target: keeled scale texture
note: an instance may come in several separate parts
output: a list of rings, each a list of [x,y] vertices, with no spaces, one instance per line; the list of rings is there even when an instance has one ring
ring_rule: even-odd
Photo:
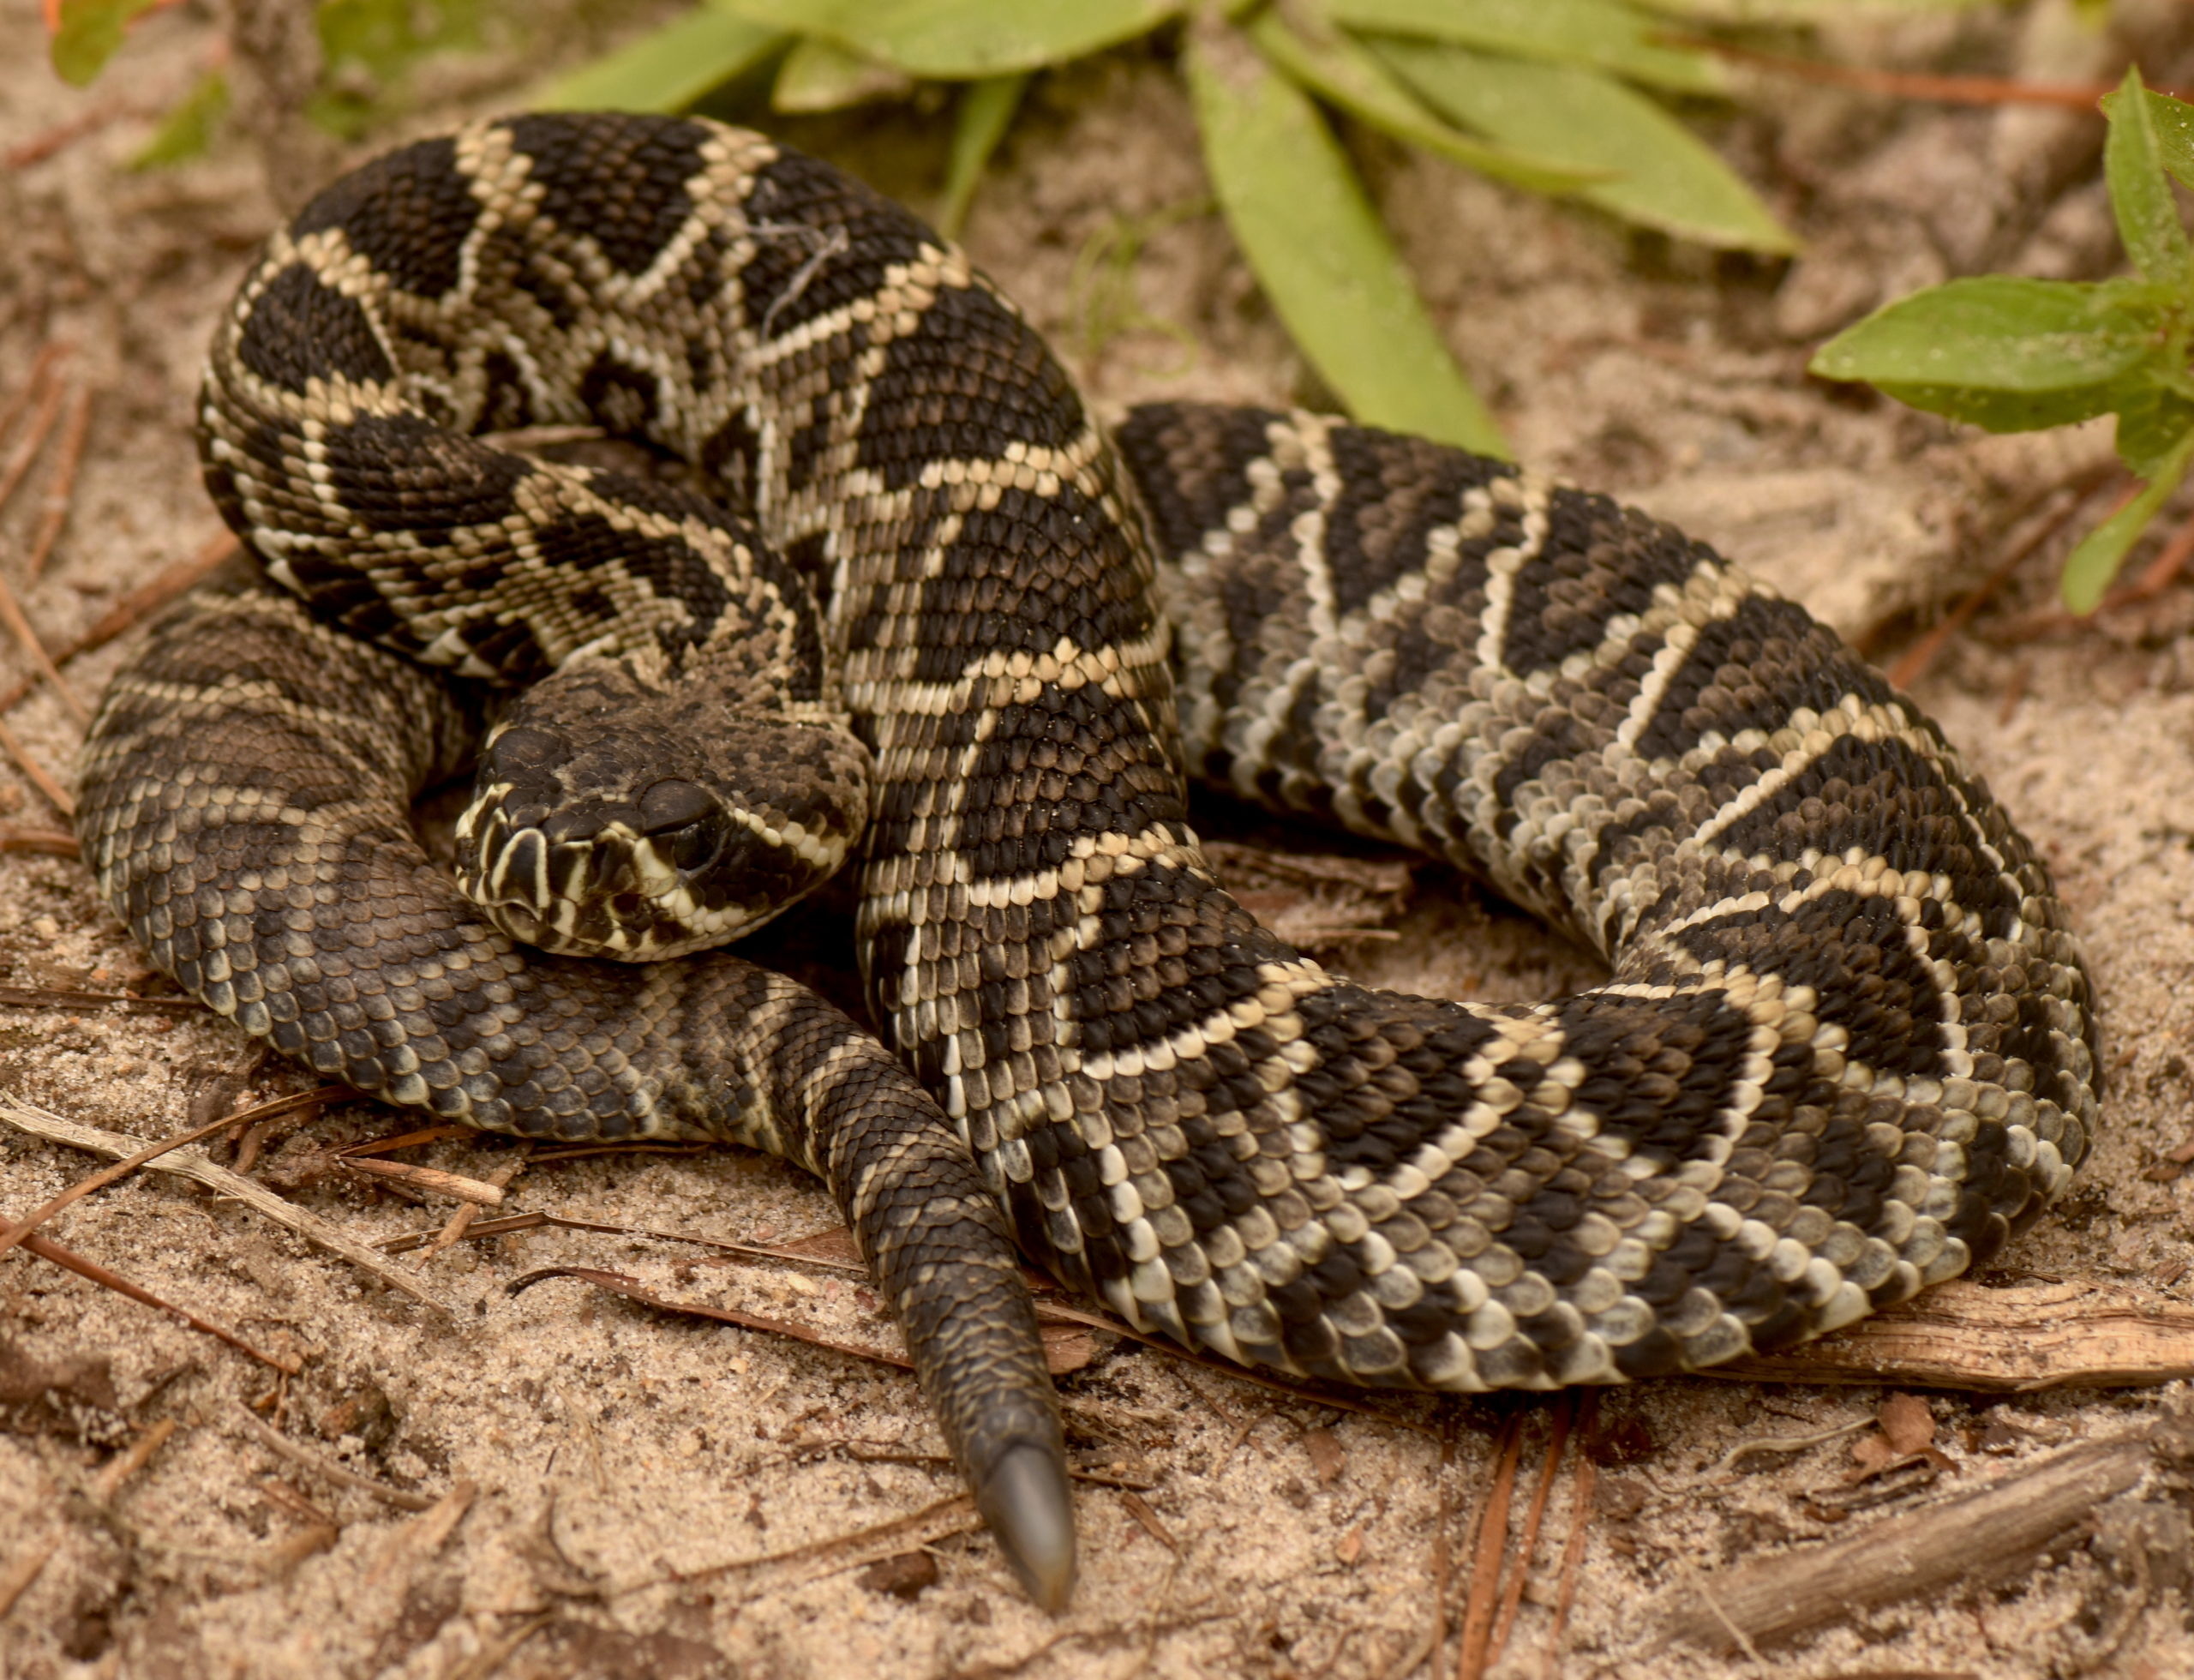
[[[709,540],[620,483],[576,482],[451,431],[596,421],[697,460],[822,596],[848,710],[878,764],[860,951],[879,1020],[972,1147],[1024,1247],[1137,1321],[1237,1359],[1363,1383],[1471,1389],[1610,1380],[1695,1367],[1839,1324],[1988,1253],[2061,1186],[2094,1122],[2095,1065],[2089,987],[2042,866],[1930,723],[1819,627],[1695,543],[1613,505],[1453,451],[1301,417],[1183,406],[1132,416],[1115,454],[1037,337],[949,245],[858,183],[764,140],[695,121],[546,116],[482,125],[393,154],[331,189],[268,253],[217,347],[206,413],[207,478],[231,520],[319,614],[416,655],[520,677],[608,629],[613,607],[681,624],[724,612],[665,603]],[[1375,993],[1333,977],[1259,927],[1218,887],[1184,819],[1190,767],[1250,795],[1451,856],[1608,953],[1610,984],[1545,1006],[1496,1008]],[[797,595],[763,549],[729,575],[704,589],[780,626],[769,659],[799,665]],[[1189,747],[1181,747],[1153,537],[1178,634]],[[689,1041],[732,1030],[703,1015]]]

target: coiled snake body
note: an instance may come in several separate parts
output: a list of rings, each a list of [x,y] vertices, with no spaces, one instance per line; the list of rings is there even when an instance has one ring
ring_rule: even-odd
[[[1931,723],[1807,616],[1667,526],[1490,459],[1309,416],[1177,405],[1139,410],[1108,440],[1033,332],[948,243],[862,186],[768,140],[695,120],[547,115],[482,123],[387,155],[335,184],[273,240],[217,337],[202,411],[207,482],[276,583],[203,598],[117,679],[86,750],[81,829],[105,894],[163,968],[213,1007],[327,1073],[459,1120],[533,1135],[719,1137],[786,1153],[830,1183],[907,1324],[930,1396],[1023,1577],[1056,1600],[1071,1563],[1057,1427],[1008,1239],[1136,1322],[1233,1359],[1356,1383],[1471,1389],[1615,1381],[1699,1367],[1842,1324],[1988,1255],[2060,1189],[2091,1134],[2098,1077],[2089,986],[2043,864]],[[1609,983],[1550,1004],[1502,1008],[1366,991],[1259,928],[1216,882],[1184,818],[1188,776],[1451,859],[1606,956]],[[795,986],[722,954],[633,966],[525,951],[424,864],[402,816],[409,796],[472,754],[483,709],[495,712],[471,835],[473,890],[530,941],[626,957],[680,950],[761,910],[700,870],[729,846],[794,890],[824,872],[866,814],[860,952],[875,1016],[920,1087],[871,1039]],[[471,435],[554,423],[607,427],[695,463],[731,512],[653,481],[543,459]],[[561,897],[574,884],[625,896],[617,919]],[[714,736],[737,713],[769,743]]]

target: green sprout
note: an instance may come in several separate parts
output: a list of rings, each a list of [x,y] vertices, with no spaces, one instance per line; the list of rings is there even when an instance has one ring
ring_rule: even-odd
[[[2194,465],[2194,376],[2188,362],[2194,335],[2194,258],[2173,198],[2171,179],[2194,186],[2194,106],[2144,88],[2137,67],[2101,104],[2109,121],[2104,168],[2119,233],[2137,276],[2083,284],[1992,275],[1960,279],[1920,291],[1880,309],[1821,347],[1810,370],[1834,381],[1865,381],[1907,405],[1999,432],[2041,429],[2114,414],[2118,456],[2143,484],[2137,494],[2079,543],[2066,561],[2059,586],[2067,608],[2083,615],[2098,607],[2131,548]]]
[[[1198,7],[1177,0],[707,0],[692,11],[542,90],[539,102],[558,107],[680,111],[729,84],[766,79],[776,110],[812,111],[903,96],[921,82],[956,84],[955,127],[939,222],[955,231],[1034,75],[1174,25],[1180,30],[1179,66],[1190,93],[1215,203],[1274,309],[1311,366],[1358,419],[1504,454],[1502,437],[1426,311],[1354,165],[1329,124],[1329,112],[1526,190],[1573,196],[1634,224],[1713,245],[1779,255],[1795,241],[1743,183],[1663,106],[1657,96],[1715,96],[1725,87],[1720,63],[1705,51],[1668,40],[1669,0],[1653,11],[1631,0],[1254,0]]]

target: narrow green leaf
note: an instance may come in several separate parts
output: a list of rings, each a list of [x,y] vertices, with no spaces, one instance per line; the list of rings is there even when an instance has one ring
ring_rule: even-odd
[[[2069,611],[2083,616],[2095,611],[2117,575],[2125,555],[2158,510],[2183,482],[2190,457],[2194,455],[2194,431],[2188,432],[2164,462],[2161,471],[2125,505],[2084,537],[2067,559],[2060,579],[2061,596]]]
[[[1079,57],[1145,33],[1180,10],[1185,0],[714,0],[733,15],[777,29],[824,38],[922,78],[963,81],[1034,69]]]
[[[2194,400],[2146,383],[2118,406],[2115,446],[2120,459],[2137,477],[2147,479],[2159,476],[2184,437],[2194,429]]]
[[[2151,90],[2146,92],[2145,101],[2161,166],[2184,184],[2194,188],[2194,106],[2166,94]],[[2116,92],[2102,97],[2101,109],[2114,120],[2119,95]]]
[[[1338,32],[1316,40],[1290,27],[1274,11],[1257,15],[1246,30],[1265,57],[1275,66],[1328,102],[1396,139],[1448,158],[1480,173],[1530,190],[1557,194],[1616,178],[1614,171],[1585,170],[1464,135],[1431,114],[1364,49]]]
[[[1580,189],[1577,195],[1620,217],[1708,244],[1778,253],[1794,251],[1797,243],[1725,163],[1657,104],[1597,70],[1486,56],[1450,45],[1390,36],[1373,39],[1376,50],[1427,103],[1453,121],[1533,154],[1583,168],[1616,172],[1618,179]]]
[[[813,113],[839,110],[873,100],[902,97],[912,92],[914,81],[904,72],[851,51],[825,39],[812,38],[795,43],[780,65],[771,89],[771,107],[781,113]]]
[[[957,104],[947,173],[937,225],[948,237],[956,237],[981,174],[1008,129],[1030,79],[1026,72],[975,81],[964,87]]]
[[[1651,37],[1664,26],[1619,0],[1327,0],[1332,19],[1355,29],[1433,39],[1545,63],[1594,67],[1640,82],[1687,93],[1722,93],[1728,84],[1718,63],[1703,52],[1658,45]]]
[[[2099,387],[2129,373],[2157,353],[2163,332],[2153,290],[2125,282],[2070,283],[1994,275],[1951,281],[1891,303],[1837,335],[1813,356],[1808,370],[1827,379],[1920,387],[1957,387],[1980,392],[2047,393]]]
[[[172,165],[203,155],[209,148],[230,107],[230,94],[225,75],[218,69],[205,73],[185,96],[162,119],[151,139],[129,160],[132,170],[148,170]]]
[[[2158,139],[2137,65],[2133,66],[2111,100],[2105,154],[2106,178],[2121,239],[2136,267],[2145,278],[2160,284],[2184,284],[2189,274],[2189,244],[2161,160]]]
[[[1292,84],[1268,69],[1242,37],[1214,24],[1193,36],[1186,62],[1207,166],[1222,210],[1266,294],[1310,361],[1358,420],[1492,453],[1508,453],[1495,423],[1466,382],[1420,303],[1370,203],[1310,100]]]
[[[705,5],[536,90],[524,103],[541,109],[602,109],[636,111],[677,111],[758,65],[785,46],[788,36]]]
[[[1977,426],[1993,433],[2024,432],[2077,423],[2116,410],[2131,388],[2125,381],[2045,393],[2012,393],[1962,386],[1873,381],[1881,393],[1910,407]]]
[[[154,4],[156,0],[62,0],[50,46],[51,61],[58,75],[74,86],[87,86],[123,42],[128,24]]]

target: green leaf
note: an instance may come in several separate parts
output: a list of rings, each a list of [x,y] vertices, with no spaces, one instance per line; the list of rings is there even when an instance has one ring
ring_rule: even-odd
[[[1561,193],[1614,178],[1614,171],[1586,170],[1489,143],[1462,134],[1435,117],[1364,48],[1338,33],[1314,40],[1288,27],[1275,12],[1264,12],[1246,30],[1268,60],[1322,99],[1398,140],[1446,157],[1478,172],[1536,192]]]
[[[439,50],[477,43],[479,0],[438,0],[432,5],[416,4],[412,0],[321,0],[315,20],[325,62],[331,70],[355,64],[383,81],[400,75],[420,57]]]
[[[1523,150],[1578,167],[1615,172],[1620,178],[1581,189],[1577,195],[1620,217],[1711,245],[1780,253],[1794,250],[1797,243],[1725,163],[1657,105],[1597,70],[1485,56],[1454,46],[1384,36],[1373,41],[1379,53],[1427,102],[1451,120]]]
[[[2150,90],[2145,92],[2145,102],[2161,166],[2184,184],[2194,188],[2194,106],[2166,94]],[[2114,92],[2103,97],[2101,102],[2101,109],[2115,121],[2119,94]]]
[[[2189,277],[2189,244],[2161,160],[2157,135],[2136,65],[2109,101],[2109,126],[2105,151],[2105,170],[2111,201],[2122,242],[2137,269],[2148,279],[2162,284],[2184,284]]]
[[[2194,400],[2149,384],[2118,408],[2115,447],[2121,461],[2137,477],[2147,479],[2161,475],[2170,458],[2190,431],[2194,431]]]
[[[1242,37],[1214,23],[1194,34],[1186,61],[1208,172],[1225,216],[1261,285],[1299,347],[1358,420],[1491,453],[1507,453],[1496,425],[1463,377],[1416,294],[1372,207],[1311,101],[1292,84],[1269,70]]]
[[[230,94],[225,77],[219,69],[205,73],[185,96],[163,118],[151,139],[129,160],[132,170],[147,170],[172,165],[202,155],[208,150],[230,107]]]
[[[985,166],[1005,134],[1029,81],[1028,74],[1022,73],[973,82],[962,92],[956,108],[950,158],[937,225],[948,237],[956,237]]]
[[[1873,381],[1883,393],[1913,408],[1940,415],[1996,433],[2024,432],[2073,424],[2115,411],[2130,395],[2132,387],[2124,381],[2049,393],[2011,393],[1956,385]],[[2139,381],[2141,388],[2154,389],[2147,381]]]
[[[913,91],[914,80],[902,71],[818,37],[796,42],[780,65],[771,91],[771,107],[781,113],[813,113],[840,110],[872,100],[902,97]]]
[[[2095,610],[2118,573],[2125,555],[2158,510],[2183,482],[2190,458],[2194,456],[2194,431],[2188,432],[2161,465],[2160,470],[2132,499],[2083,539],[2067,559],[2060,579],[2061,596],[2069,611],[2083,616]]]
[[[2162,342],[2161,312],[2154,289],[2123,281],[2088,284],[1987,276],[1948,282],[1891,303],[1839,334],[1814,355],[1807,370],[1825,378],[1894,387],[2033,395],[2091,392],[2131,373],[2155,354]],[[2071,417],[2101,412],[2117,405],[2114,394]],[[2046,417],[2038,424],[2063,423]]]
[[[758,24],[832,41],[921,78],[972,81],[1038,68],[1084,56],[1147,33],[1180,10],[1185,0],[714,0],[724,10]]]
[[[541,109],[595,109],[668,112],[680,111],[721,86],[761,64],[787,44],[787,35],[705,5],[537,89],[524,103]]]
[[[158,0],[61,0],[57,22],[50,42],[51,60],[57,73],[73,86],[88,86],[123,41],[128,24],[156,3]]]
[[[1657,45],[1651,37],[1664,26],[1617,0],[1326,0],[1334,21],[1358,30],[1429,39],[1545,63],[1592,66],[1639,81],[1687,93],[1720,93],[1727,87],[1719,63],[1702,52]]]

